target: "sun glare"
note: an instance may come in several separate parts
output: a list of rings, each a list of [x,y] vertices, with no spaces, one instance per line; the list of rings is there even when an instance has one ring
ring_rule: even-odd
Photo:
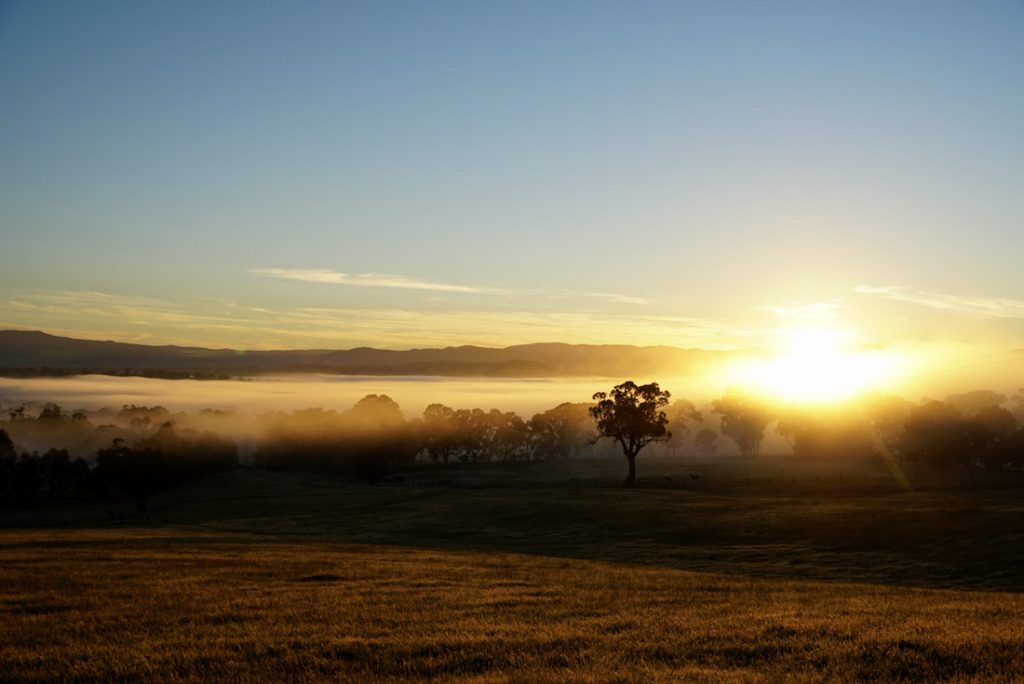
[[[900,368],[899,359],[894,354],[883,351],[862,351],[848,349],[850,334],[838,330],[818,329],[786,329],[778,332],[785,342],[776,357],[742,364],[730,373],[731,384],[738,384],[758,393],[777,399],[794,403],[814,403],[839,401],[868,390],[878,388],[892,381]]]

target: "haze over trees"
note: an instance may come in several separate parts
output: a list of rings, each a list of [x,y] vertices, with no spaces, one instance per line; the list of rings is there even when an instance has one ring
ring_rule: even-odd
[[[666,457],[728,458],[730,440],[744,459],[759,456],[770,424],[799,460],[860,462],[881,459],[915,468],[1000,470],[1024,468],[1023,393],[1010,397],[985,390],[914,402],[877,392],[841,404],[777,405],[733,390],[711,403],[709,412],[684,399],[669,403],[671,395],[656,383],[641,385],[628,381],[594,395],[594,403],[564,403],[525,419],[511,411],[458,408],[433,402],[417,418],[407,419],[398,404],[386,395],[368,394],[345,412],[315,408],[291,412],[275,411],[249,418],[231,411],[205,409],[197,413],[173,413],[160,406],[125,405],[119,409],[68,412],[54,402],[6,407],[7,421],[0,421],[0,501],[17,504],[115,494],[138,499],[202,476],[232,470],[241,464],[274,470],[297,470],[357,477],[372,483],[415,464],[445,467],[491,463],[560,460],[594,454],[598,439],[605,439],[627,458],[626,486],[637,486],[636,458],[654,442],[666,443]],[[705,414],[719,418],[720,433],[704,423]]]
[[[680,448],[685,444],[692,432],[691,426],[695,426],[703,424],[703,414],[692,401],[685,399],[677,399],[666,408],[666,412],[669,422],[667,427],[669,434],[665,441],[666,455],[675,456]]]
[[[712,402],[712,412],[721,416],[721,433],[729,437],[735,442],[744,457],[757,457],[761,444],[765,436],[765,428],[773,421],[770,410],[764,401],[736,390],[730,390],[725,396]]]

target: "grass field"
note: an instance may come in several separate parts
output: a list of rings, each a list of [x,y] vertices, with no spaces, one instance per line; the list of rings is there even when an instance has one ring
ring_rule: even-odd
[[[130,502],[3,511],[0,550],[0,680],[291,680],[317,678],[381,681],[409,678],[490,681],[1016,681],[1024,676],[1024,490],[1009,481],[917,475],[907,489],[883,470],[774,462],[686,464],[651,459],[641,463],[642,488],[629,492],[616,486],[624,465],[616,461],[419,470],[375,487],[313,475],[242,472],[210,479],[155,498],[139,513]],[[107,508],[126,513],[126,525],[110,525]]]

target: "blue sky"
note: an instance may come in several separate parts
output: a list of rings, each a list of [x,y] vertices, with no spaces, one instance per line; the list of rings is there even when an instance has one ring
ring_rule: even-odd
[[[946,336],[1017,343],[1024,332],[1024,5],[1018,2],[708,3],[471,3],[3,2],[0,10],[0,327],[37,328],[81,336],[235,346],[413,346],[470,342],[493,344],[553,340],[745,347],[793,319],[839,320],[878,342]]]

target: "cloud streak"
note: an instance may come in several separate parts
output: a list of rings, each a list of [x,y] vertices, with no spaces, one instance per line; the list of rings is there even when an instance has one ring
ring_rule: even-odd
[[[351,274],[330,269],[305,269],[260,268],[249,271],[254,274],[267,277],[304,282],[361,287],[398,289],[432,292],[510,297],[540,297],[552,299],[596,299],[618,304],[639,305],[649,304],[649,300],[645,298],[606,292],[584,292],[538,289],[515,289],[486,286],[474,286],[445,283],[393,274],[365,273]]]
[[[968,296],[902,287],[888,286],[859,286],[854,289],[859,294],[912,304],[944,312],[981,319],[1024,319],[1024,300],[1011,298],[999,298]]]
[[[766,305],[755,307],[759,311],[767,312],[786,320],[808,321],[813,320],[834,319],[838,317],[838,311],[842,306],[837,302],[817,302],[811,303],[795,302],[790,304],[780,305]]]
[[[508,292],[504,290],[459,285],[409,278],[402,275],[370,273],[352,274],[326,269],[296,269],[262,268],[251,270],[256,274],[276,278],[306,282],[364,287],[387,288],[475,294],[499,294]]]
[[[735,349],[747,346],[763,332],[714,319],[566,309],[556,311],[456,309],[277,307],[245,305],[230,300],[198,299],[174,301],[99,293],[49,290],[14,292],[0,299],[0,328],[40,329],[54,334],[91,339],[112,339],[145,343],[257,349],[288,348],[343,348],[370,346],[396,349],[471,344],[499,347],[529,342],[552,342],[649,345],[656,344],[714,349]]]

